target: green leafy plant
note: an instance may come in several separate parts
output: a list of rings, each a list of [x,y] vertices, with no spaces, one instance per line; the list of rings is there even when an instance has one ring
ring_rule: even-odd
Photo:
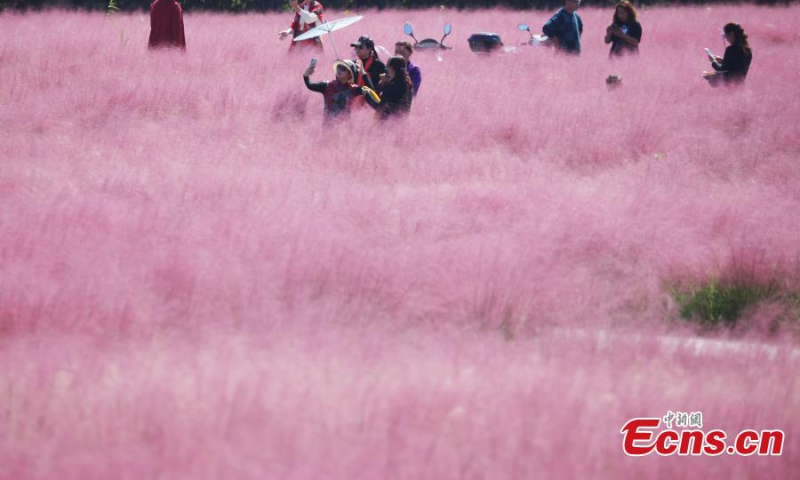
[[[680,316],[685,319],[694,319],[704,326],[734,326],[741,316],[744,310],[762,301],[775,298],[779,291],[778,285],[771,281],[764,284],[750,284],[739,281],[729,281],[714,279],[704,283],[686,286],[676,286],[671,289],[671,293],[680,307]]]
[[[231,0],[230,9],[231,11],[238,12],[244,12],[248,10],[248,4],[247,0]]]

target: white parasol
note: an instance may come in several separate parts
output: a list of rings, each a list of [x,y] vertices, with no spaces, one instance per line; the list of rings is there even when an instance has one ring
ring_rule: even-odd
[[[334,49],[337,60],[339,57],[335,45],[330,34],[331,32],[342,29],[355,23],[361,20],[364,16],[355,16],[343,18],[324,23],[294,38],[295,42],[318,37],[323,35],[328,34]]]

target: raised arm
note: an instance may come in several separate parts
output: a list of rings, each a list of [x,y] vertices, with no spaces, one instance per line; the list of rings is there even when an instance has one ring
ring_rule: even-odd
[[[321,82],[311,83],[309,78],[308,69],[304,74],[303,78],[306,86],[309,90],[314,91],[320,93],[324,93],[327,86],[327,82]],[[313,74],[313,69],[312,72]]]

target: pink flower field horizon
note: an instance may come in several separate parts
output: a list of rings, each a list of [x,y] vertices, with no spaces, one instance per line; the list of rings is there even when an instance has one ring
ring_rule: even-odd
[[[552,12],[423,10],[346,12],[366,15],[360,23],[333,34],[340,56],[352,57],[348,44],[364,33],[391,51],[409,20],[418,38],[439,37],[446,21],[453,25],[449,51],[414,53],[424,77],[409,118],[382,123],[363,108],[343,122],[323,123],[321,95],[305,89],[301,76],[311,55],[289,53],[277,33],[288,26],[288,14],[249,15],[185,14],[187,52],[147,51],[148,15],[64,12],[0,15],[0,478],[273,478],[277,479],[796,478],[800,467],[800,328],[800,135],[797,91],[800,8],[739,6],[640,9],[643,37],[638,58],[610,59],[603,38],[612,10],[581,8],[584,30],[581,58],[567,58],[540,47],[479,58],[466,45],[470,33],[497,32],[510,47],[527,38],[515,26],[526,21],[536,34]],[[702,412],[705,431],[783,430],[785,437],[782,456],[625,456],[620,429],[633,417],[661,417],[669,411]],[[768,285],[778,293],[745,309],[736,326],[710,329],[682,317],[674,289],[717,281]],[[723,54],[719,32],[730,20],[743,24],[755,56],[746,83],[738,88],[710,88],[699,76],[709,65],[702,48]],[[333,48],[327,41],[314,80],[332,79]],[[605,77],[621,74],[623,87],[608,91]]]

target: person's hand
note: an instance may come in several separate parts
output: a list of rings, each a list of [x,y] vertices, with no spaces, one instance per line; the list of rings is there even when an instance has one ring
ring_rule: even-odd
[[[290,0],[289,5],[292,9],[293,11],[298,12],[300,8],[297,0]]]
[[[288,36],[288,35],[292,33],[292,30],[290,29],[287,30],[279,32],[279,39],[281,40],[285,40]]]
[[[379,84],[382,85],[386,85],[388,82],[388,78],[385,72],[380,74]]]
[[[309,77],[314,74],[315,70],[315,67],[308,67],[305,71],[303,75],[305,77]]]
[[[712,56],[712,60],[716,62],[721,64],[723,62],[723,58],[718,56],[714,56],[713,58]]]

